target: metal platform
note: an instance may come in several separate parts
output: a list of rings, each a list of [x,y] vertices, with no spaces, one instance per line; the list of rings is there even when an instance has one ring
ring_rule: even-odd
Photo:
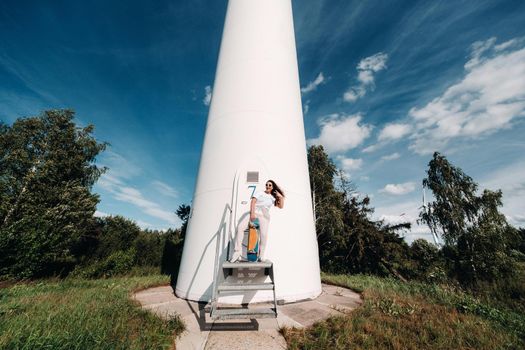
[[[211,318],[216,320],[237,319],[277,318],[277,304],[276,300],[273,267],[273,263],[269,261],[267,262],[223,262],[221,268],[223,272],[223,281],[219,283],[220,274],[218,272],[214,278],[214,287],[210,313]],[[273,291],[273,308],[235,308],[229,307],[225,308],[221,308],[218,301],[221,292],[251,292],[259,290],[269,290]],[[249,269],[251,270],[264,269],[265,275],[270,276],[271,283],[252,283],[250,282],[244,283],[230,282],[227,277],[232,275],[232,271],[237,269]]]
[[[274,308],[237,308],[235,309],[217,309],[212,316],[213,319],[227,320],[228,319],[246,319],[269,318],[275,318],[277,314]]]
[[[273,263],[269,261],[270,262],[246,262],[243,261],[239,262],[233,262],[235,263],[229,262],[224,262],[222,265],[223,268],[234,268],[238,269],[243,268],[269,268],[273,266]]]

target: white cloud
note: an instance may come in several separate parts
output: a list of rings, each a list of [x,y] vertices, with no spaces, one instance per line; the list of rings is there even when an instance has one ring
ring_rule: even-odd
[[[140,228],[145,229],[156,229],[156,225],[143,221],[139,220],[133,220]],[[102,218],[107,217],[112,215],[101,211],[96,210],[94,216],[97,217]]]
[[[211,102],[212,94],[212,89],[209,85],[204,88],[205,90],[205,95],[203,99],[203,102],[205,106],[209,106]]]
[[[510,215],[506,216],[509,223],[517,227],[521,227],[521,228],[525,227],[525,215],[520,214],[516,214],[514,215]]]
[[[386,161],[388,161],[398,159],[400,158],[400,154],[396,152],[389,155],[386,155],[381,157],[381,160]]]
[[[309,112],[310,100],[307,100],[304,105],[303,110],[304,115],[305,115]]]
[[[348,173],[349,173],[354,170],[358,170],[361,169],[363,161],[362,159],[358,159],[348,158],[341,156],[337,158],[339,161],[343,170]]]
[[[375,79],[374,74],[387,68],[386,63],[389,55],[380,52],[372,56],[363,59],[358,63],[357,68],[358,74],[357,79],[359,84],[351,87],[342,95],[345,102],[354,102],[358,99],[366,95],[367,91],[374,89]]]
[[[311,92],[316,90],[318,86],[325,83],[326,81],[326,79],[324,77],[322,72],[320,72],[318,76],[317,76],[315,80],[308,83],[306,87],[301,88],[301,92],[304,94]]]
[[[157,225],[154,225],[148,222],[140,220],[136,220],[135,223],[142,229],[149,229],[162,231],[166,231],[167,229],[168,228],[163,228],[159,229]]]
[[[419,208],[421,207],[421,203],[415,200],[407,200],[409,201],[395,202],[398,204],[382,206],[376,206],[374,216],[379,219],[384,221],[387,224],[394,225],[407,222],[411,224],[411,229],[407,232],[403,232],[404,239],[409,245],[415,240],[421,238],[433,243],[434,241],[433,237],[429,229],[426,225],[420,225],[416,222],[419,216]]]
[[[169,211],[162,209],[160,205],[144,198],[141,192],[131,187],[121,187],[116,189],[115,195],[115,199],[132,204],[142,209],[146,213],[151,216],[159,218],[174,225],[179,223],[176,218],[175,214]]]
[[[397,184],[388,184],[382,189],[378,192],[394,195],[403,195],[412,192],[416,189],[416,184],[413,182],[405,182],[407,183]]]
[[[44,103],[43,100],[33,96],[26,95],[19,91],[15,93],[7,90],[0,87],[0,120],[6,122],[14,122],[17,118],[35,115],[39,112],[49,108],[49,104]],[[1,66],[1,59],[0,64]]]
[[[494,191],[500,189],[503,191],[503,206],[501,212],[505,214],[512,225],[525,227],[525,201],[522,199],[525,198],[525,161],[520,161],[496,170],[486,175],[484,179],[480,183],[480,188],[486,188]]]
[[[398,215],[382,215],[380,216],[380,220],[382,220],[391,225],[396,225],[413,221],[414,220],[416,220],[412,217],[403,213],[404,214]]]
[[[380,52],[374,55],[361,60],[357,67],[358,70],[363,71],[368,71],[377,72],[382,70],[386,68],[386,62],[388,58],[388,55]]]
[[[152,184],[159,193],[169,197],[176,198],[178,198],[178,192],[172,187],[160,181],[153,181]]]
[[[364,88],[356,87],[352,87],[352,88],[344,93],[343,98],[346,102],[354,102],[358,99],[362,97],[366,94],[366,90]]]
[[[25,87],[33,93],[27,96],[19,95],[14,97],[14,103],[19,102],[15,100],[25,100],[29,102],[33,101],[37,103],[30,108],[26,107],[18,107],[17,110],[29,110],[28,115],[33,115],[42,109],[47,108],[50,106],[60,106],[65,104],[64,102],[50,93],[49,84],[38,78],[38,74],[35,74],[34,70],[24,64],[23,60],[10,57],[7,53],[0,54],[0,65],[4,70],[13,75],[24,84]],[[33,94],[39,97],[36,100],[33,95]],[[38,108],[43,105],[45,108]],[[13,95],[11,92],[7,95]]]
[[[378,137],[379,142],[386,141],[384,142],[394,141],[399,139],[407,135],[411,132],[412,127],[408,124],[396,123],[392,123],[386,125],[381,131]]]
[[[110,214],[97,210],[96,210],[94,214],[95,217],[100,217],[100,218],[108,216],[110,216]]]
[[[493,47],[496,41],[495,36],[485,41],[480,41],[474,42],[471,46],[471,50],[470,59],[465,65],[465,69],[470,69],[475,66],[479,64],[482,60],[482,56],[485,52]]]
[[[415,107],[410,110],[409,115],[415,124],[415,133],[411,136],[412,142],[409,147],[418,154],[430,154],[445,147],[450,140],[461,138],[469,139],[482,137],[502,129],[510,128],[515,119],[525,116],[525,48],[509,50],[516,42],[494,46],[496,40],[492,38],[484,42],[477,42],[472,45],[472,52],[470,60],[465,64],[465,75],[460,82],[451,86],[440,96],[436,98],[422,108]]]
[[[374,83],[374,79],[373,72],[368,70],[366,71],[360,71],[358,74],[358,81],[360,81],[364,86],[369,85]]]
[[[102,175],[97,181],[97,185],[109,192],[113,192],[115,187],[117,187],[123,185],[123,182],[117,177],[112,175],[111,173],[107,172]]]
[[[142,174],[142,169],[134,163],[127,160],[126,158],[110,149],[105,151],[102,155],[100,163],[101,163],[101,166],[106,166],[108,169],[106,173],[104,174],[106,178],[110,179],[113,181],[121,181],[117,179],[128,179],[136,176]]]
[[[372,127],[366,124],[360,124],[362,117],[360,114],[346,116],[345,115],[334,114],[320,119],[318,123],[320,126],[320,134],[318,138],[308,140],[309,144],[318,144],[322,145],[328,153],[344,152],[360,145],[370,134]]]
[[[424,239],[431,243],[436,244],[433,236],[428,226],[423,225],[419,225],[416,220],[411,222],[411,228],[409,232],[407,232],[404,236],[405,241],[409,244],[413,242],[418,239]],[[442,238],[438,237],[438,244],[443,244]]]
[[[380,148],[392,142],[394,142],[410,134],[412,130],[412,126],[408,124],[400,123],[390,123],[383,127],[378,137],[378,143],[370,145],[361,151],[365,153],[370,153],[375,151]]]
[[[501,189],[502,191],[510,196],[518,196],[520,197],[525,196],[525,161],[517,162],[496,170],[487,175],[484,180],[479,183],[484,187],[493,190]]]
[[[374,144],[372,145],[371,145],[363,149],[362,148],[362,152],[366,153],[370,153],[375,151],[383,145],[378,144]]]
[[[501,51],[503,51],[509,48],[520,44],[524,42],[525,38],[521,37],[523,38],[515,38],[501,44],[495,46],[494,49],[496,52]]]
[[[180,225],[180,221],[175,214],[162,208],[160,204],[147,199],[143,195],[140,191],[126,184],[130,178],[141,172],[140,169],[120,155],[111,151],[109,157],[105,159],[109,167],[109,171],[103,174],[97,182],[98,186],[111,194],[116,199],[123,202],[129,203],[139,208],[146,214],[163,220],[172,225]],[[172,197],[177,195],[176,191],[169,186],[159,181],[156,181],[151,184],[164,194]],[[102,216],[106,213],[100,212]]]

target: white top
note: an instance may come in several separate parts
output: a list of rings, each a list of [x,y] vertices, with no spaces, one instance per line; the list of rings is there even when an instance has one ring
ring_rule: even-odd
[[[269,218],[269,211],[272,206],[274,206],[275,200],[275,199],[272,195],[265,192],[256,192],[252,198],[256,199],[255,209],[256,213],[257,211],[262,212],[265,216]]]

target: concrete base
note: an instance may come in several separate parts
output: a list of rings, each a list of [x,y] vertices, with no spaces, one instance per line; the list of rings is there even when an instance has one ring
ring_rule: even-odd
[[[323,291],[319,297],[315,299],[278,306],[278,317],[274,319],[213,321],[204,310],[205,304],[186,300],[176,297],[171,286],[156,287],[141,291],[133,295],[133,299],[139,302],[143,308],[150,311],[163,318],[169,318],[175,315],[179,315],[186,325],[186,330],[176,341],[177,350],[251,349],[286,349],[285,339],[279,334],[279,329],[284,326],[300,328],[309,326],[316,322],[334,315],[341,315],[351,311],[360,305],[362,301],[359,294],[345,288],[322,284]],[[261,307],[261,304],[250,304],[249,307]]]

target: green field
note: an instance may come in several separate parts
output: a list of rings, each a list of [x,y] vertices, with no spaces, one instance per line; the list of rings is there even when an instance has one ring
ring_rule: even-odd
[[[172,347],[176,335],[182,332],[184,325],[177,317],[166,322],[143,310],[129,298],[133,291],[169,283],[169,277],[157,275],[144,277],[125,277],[95,280],[72,279],[60,280],[48,280],[36,282],[14,284],[0,289],[0,349],[160,349]]]
[[[324,282],[351,288],[361,293],[364,300],[363,306],[344,317],[335,317],[318,323],[307,329],[282,328],[282,332],[290,349],[519,349],[525,348],[525,315],[513,311],[505,308],[492,306],[458,290],[421,283],[403,283],[395,280],[361,275],[323,275]]]
[[[492,305],[454,288],[413,282],[404,283],[391,279],[360,275],[322,275],[324,282],[351,288],[363,294],[364,304],[345,317],[334,317],[303,330],[288,328],[281,329],[290,349],[516,349],[525,348],[525,315],[499,305]],[[133,291],[169,283],[169,277],[158,275],[137,277],[124,277],[94,280],[71,278],[63,280],[47,280],[3,285],[0,289],[0,349],[160,349],[173,347],[175,338],[185,327],[177,317],[166,322],[143,310],[130,297]]]

